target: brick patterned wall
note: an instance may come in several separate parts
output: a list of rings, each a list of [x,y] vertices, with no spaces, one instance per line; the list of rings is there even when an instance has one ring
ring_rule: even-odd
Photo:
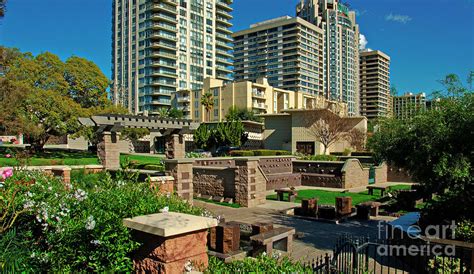
[[[200,167],[193,167],[193,190],[195,194],[209,195],[214,196],[219,196],[227,198],[235,198],[235,169],[233,168]]]
[[[345,162],[342,172],[343,188],[351,188],[364,186],[368,185],[369,173],[369,168],[363,168],[359,161],[356,159],[350,159]]]
[[[380,165],[375,167],[375,180],[376,184],[379,184],[388,182],[388,167],[385,162]]]
[[[193,165],[196,166],[203,166],[222,167],[235,167],[235,160],[231,158],[212,158],[208,159],[199,159],[195,160]]]
[[[102,140],[98,145],[98,152],[97,150],[98,157],[101,163],[105,168],[107,170],[111,169],[114,170],[120,168],[120,150],[118,145],[120,141],[120,133],[116,133],[104,132],[102,136]]]
[[[301,185],[308,186],[321,187],[340,188],[344,188],[342,178],[341,176],[337,177],[327,177],[319,176],[318,174],[304,173],[302,174],[301,175]]]
[[[280,173],[292,173],[293,169],[293,166],[292,161],[297,158],[293,157],[276,157],[274,158],[260,158],[259,163],[259,164],[263,171],[266,175]]]
[[[266,175],[268,179],[268,181],[266,187],[267,190],[271,190],[281,188],[300,186],[301,186],[301,174],[297,173],[290,173],[288,174],[284,174]]]
[[[188,159],[184,160],[169,160],[165,161],[165,168],[167,175],[175,178],[174,190],[179,196],[188,201],[192,203],[193,199],[193,161]]]

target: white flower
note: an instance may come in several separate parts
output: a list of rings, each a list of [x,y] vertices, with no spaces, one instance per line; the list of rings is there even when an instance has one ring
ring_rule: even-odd
[[[99,245],[102,243],[98,240],[92,240],[90,243],[94,245]]]
[[[49,191],[52,191],[52,187],[50,185],[48,188]]]
[[[85,228],[88,230],[93,230],[95,227],[96,223],[93,216],[92,215],[88,217],[86,221]]]
[[[261,254],[264,256],[267,256],[267,253],[265,251]]]
[[[26,194],[26,196],[31,198],[32,196],[33,198],[33,194],[32,193],[28,191]]]
[[[24,205],[24,209],[29,209],[33,207],[34,207],[35,203],[33,202],[35,201],[27,200]]]
[[[36,253],[34,251],[30,256],[30,258],[35,258],[36,257]]]
[[[75,195],[73,195],[75,199],[81,202],[82,201],[87,197],[87,193],[83,190],[81,189],[77,189],[74,194]]]
[[[162,213],[168,213],[169,212],[169,208],[170,207],[166,206],[164,208],[159,211]]]
[[[193,266],[191,261],[187,261],[184,266],[186,272],[191,272],[193,270]]]

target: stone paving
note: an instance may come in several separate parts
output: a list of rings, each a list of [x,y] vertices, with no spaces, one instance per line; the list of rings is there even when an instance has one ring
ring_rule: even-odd
[[[384,220],[390,221],[394,218],[384,217],[380,217],[375,220],[365,221],[352,220],[338,224],[307,220],[295,217],[291,217],[280,213],[283,210],[296,206],[296,204],[284,202],[270,201],[263,205],[252,208],[234,208],[222,206],[195,200],[195,205],[205,208],[210,211],[225,218],[226,221],[236,221],[248,223],[265,222],[272,222],[277,227],[282,226],[295,228],[298,235],[294,241],[293,252],[289,255],[294,259],[303,261],[308,261],[320,255],[331,252],[339,236],[350,234],[360,236],[365,236],[376,237],[378,232],[377,228],[378,222]]]

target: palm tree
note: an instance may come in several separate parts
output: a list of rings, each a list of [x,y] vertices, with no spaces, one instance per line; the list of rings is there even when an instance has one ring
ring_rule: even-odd
[[[214,106],[214,99],[212,94],[208,92],[208,93],[203,94],[200,101],[202,106],[204,106],[206,110],[207,116],[207,121],[210,121],[210,112]]]
[[[0,0],[0,18],[4,17],[5,11],[6,0]]]

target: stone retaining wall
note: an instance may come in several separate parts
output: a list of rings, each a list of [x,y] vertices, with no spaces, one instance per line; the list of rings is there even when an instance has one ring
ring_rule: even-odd
[[[194,194],[208,195],[213,196],[217,196],[229,198],[235,198],[235,168],[217,167],[193,167],[193,188]]]

